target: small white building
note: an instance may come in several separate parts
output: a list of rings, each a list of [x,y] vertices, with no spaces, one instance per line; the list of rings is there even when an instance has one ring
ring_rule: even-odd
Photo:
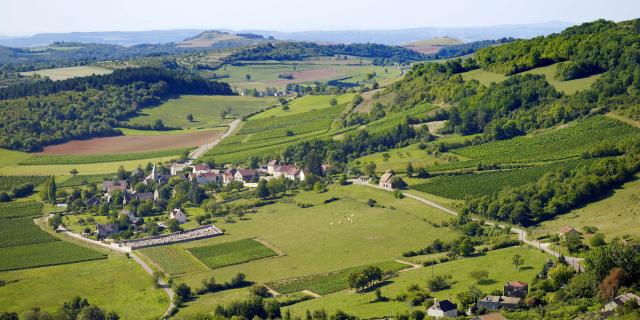
[[[185,163],[173,163],[170,168],[171,174],[172,175],[176,175],[180,172],[184,171],[184,169],[189,165]]]
[[[438,301],[436,298],[433,305],[428,309],[427,315],[431,317],[438,318],[453,318],[457,317],[457,305],[447,300]]]
[[[174,219],[180,224],[186,223],[187,222],[187,218],[185,214],[181,209],[177,208],[176,207],[170,214],[170,219]]]
[[[193,169],[192,173],[195,174],[203,174],[211,172],[210,168],[205,164],[199,164],[193,166]]]
[[[382,189],[392,190],[393,188],[392,183],[392,179],[394,174],[392,170],[388,169],[385,173],[380,179],[379,182],[379,187],[384,188]]]

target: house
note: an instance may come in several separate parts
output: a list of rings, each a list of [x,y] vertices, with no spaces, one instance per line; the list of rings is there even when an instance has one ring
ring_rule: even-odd
[[[379,183],[379,187],[384,189],[391,190],[393,189],[392,183],[392,179],[394,174],[392,170],[388,169],[385,173],[380,179]]]
[[[120,181],[103,181],[103,185],[102,190],[104,192],[111,195],[117,191],[125,192],[127,188],[127,181],[123,180],[118,180]]]
[[[457,305],[447,300],[438,301],[437,299],[434,299],[434,303],[428,310],[427,315],[431,317],[438,318],[452,318],[457,317]]]
[[[239,169],[235,172],[234,177],[235,182],[236,181],[247,182],[252,182],[258,175],[255,169]]]
[[[297,180],[304,181],[309,172],[302,170],[298,167],[294,165],[276,165],[273,170],[272,173],[275,178],[283,177],[290,180]]]
[[[490,313],[482,315],[472,318],[472,320],[508,320],[501,314],[496,312],[494,313]]]
[[[89,207],[99,206],[101,202],[101,199],[98,197],[94,196],[84,202],[88,208]]]
[[[122,215],[127,216],[130,222],[137,225],[142,223],[141,220],[128,210],[121,210],[120,213]]]
[[[524,298],[527,296],[528,292],[528,283],[520,281],[511,281],[513,282],[509,282],[504,285],[504,295],[508,297],[513,297]]]
[[[496,310],[501,308],[516,309],[520,306],[522,302],[522,298],[517,297],[499,296],[487,296],[477,301],[477,308],[484,308],[488,310]]]
[[[155,200],[154,193],[152,192],[143,192],[139,193],[134,190],[126,190],[128,191],[123,194],[123,205],[125,205],[135,199],[140,200],[138,201],[149,200],[153,201]]]
[[[170,168],[170,171],[171,175],[176,175],[180,172],[184,171],[184,169],[189,165],[185,163],[173,163]]]
[[[199,164],[193,166],[193,173],[196,174],[201,174],[210,172],[210,168],[205,164]]]
[[[270,160],[267,166],[267,173],[273,175],[277,166],[279,166],[279,161],[277,160]]]
[[[234,181],[235,179],[235,174],[237,170],[235,169],[228,169],[224,171],[223,176],[223,184],[229,184],[229,183]]]
[[[224,179],[224,175],[219,173],[209,172],[205,172],[207,173],[193,173],[189,175],[190,182],[191,181],[197,180],[195,181],[199,184],[222,183]]]
[[[605,316],[607,316],[613,313],[617,308],[622,306],[627,302],[636,300],[634,301],[638,304],[640,304],[640,297],[633,293],[625,293],[627,294],[620,295],[605,305],[601,311]]]
[[[187,222],[187,218],[185,214],[181,209],[177,208],[176,207],[170,214],[170,219],[174,219],[180,224],[186,223]]]
[[[565,226],[561,228],[560,227],[559,234],[560,238],[564,239],[568,235],[576,236],[580,236],[580,233],[575,229],[569,226]]]
[[[118,233],[119,229],[118,225],[114,223],[110,224],[102,224],[98,223],[96,226],[96,234],[99,239],[103,239],[111,235]]]

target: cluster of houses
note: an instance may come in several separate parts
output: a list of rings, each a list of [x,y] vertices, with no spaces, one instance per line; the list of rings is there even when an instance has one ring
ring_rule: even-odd
[[[479,300],[476,305],[478,309],[484,309],[490,311],[498,310],[503,308],[508,309],[516,309],[522,305],[524,299],[528,293],[528,283],[520,281],[513,281],[505,284],[504,287],[503,295],[497,296],[490,295]],[[428,316],[436,318],[454,318],[458,316],[457,305],[448,300],[435,300],[433,305],[427,311]],[[491,313],[473,318],[475,320],[481,320],[504,319],[504,317],[498,313]]]

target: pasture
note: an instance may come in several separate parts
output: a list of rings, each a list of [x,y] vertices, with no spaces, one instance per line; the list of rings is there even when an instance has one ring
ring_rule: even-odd
[[[599,201],[590,203],[583,207],[571,211],[565,214],[557,216],[552,220],[545,221],[530,230],[537,236],[548,234],[556,234],[562,226],[570,226],[581,232],[585,226],[594,226],[606,235],[607,240],[628,235],[635,238],[640,237],[640,205],[640,180],[636,180],[624,184],[621,188],[615,189],[605,198]]]
[[[245,239],[235,241],[222,243],[208,246],[188,248],[188,251],[195,257],[211,269],[243,263],[254,260],[275,256],[278,254],[275,251],[260,243],[252,239]]]
[[[180,134],[154,135],[125,135],[109,137],[93,138],[85,140],[75,140],[60,144],[45,146],[42,151],[37,155],[72,155],[77,157],[81,155],[112,156],[116,154],[141,154],[141,156],[150,157],[155,156],[146,153],[153,152],[160,152],[160,156],[156,155],[155,157],[164,157],[169,153],[175,155],[176,150],[197,147],[208,143],[222,135],[224,131],[221,127],[217,129],[212,129],[189,132]],[[126,157],[136,157],[123,155],[119,161],[133,160]]]
[[[0,168],[17,164],[19,162],[32,156],[28,153],[10,150],[0,148]]]
[[[49,312],[54,312],[65,302],[76,296],[80,296],[88,299],[90,303],[98,305],[110,311],[115,311],[124,319],[158,319],[166,309],[169,303],[168,299],[163,291],[154,287],[151,277],[142,270],[139,265],[123,256],[114,255],[106,259],[78,263],[12,271],[0,272],[0,279],[6,280],[8,284],[0,288],[0,310],[8,312],[16,312],[21,316],[32,307],[37,306]],[[47,248],[52,254],[65,254],[64,245],[69,246],[67,252],[73,252],[76,257],[78,252],[86,249],[63,242],[56,242],[51,244],[61,247],[57,249],[51,247]]]
[[[443,221],[449,221],[450,216],[411,199],[397,199],[390,193],[358,185],[343,186],[331,185],[327,192],[301,192],[293,197],[270,205],[258,208],[256,213],[247,214],[241,219],[234,218],[234,222],[217,221],[215,225],[225,229],[225,236],[176,245],[189,250],[194,247],[206,246],[244,239],[261,238],[279,249],[287,255],[271,259],[260,259],[241,264],[217,268],[211,271],[180,275],[173,281],[185,282],[193,287],[198,287],[203,279],[213,276],[220,282],[228,280],[239,271],[245,273],[248,280],[263,283],[298,277],[316,275],[361,266],[394,260],[407,250],[421,247],[437,238],[447,241],[458,236],[450,228],[442,226]],[[177,314],[177,319],[186,319],[199,312],[211,312],[226,294],[225,293],[200,297]],[[368,207],[367,198],[374,198],[381,207]],[[307,203],[313,206],[302,209],[296,203]]]
[[[185,129],[194,129],[211,128],[220,126],[230,122],[235,118],[239,118],[259,111],[272,106],[278,103],[277,97],[265,97],[259,98],[248,96],[213,96],[191,95],[184,95],[177,98],[170,99],[158,106],[146,108],[139,110],[139,115],[128,120],[129,123],[143,124],[151,124],[158,119],[163,121],[166,126],[175,127],[179,127]],[[220,113],[225,110],[229,110],[230,114],[223,119]],[[186,120],[189,113],[193,116],[193,121]]]
[[[475,166],[481,163],[485,164],[500,163],[526,163],[550,161],[577,157],[594,145],[607,141],[618,143],[638,136],[640,130],[619,121],[602,116],[595,116],[575,121],[565,125],[545,130],[525,136],[521,136],[506,140],[496,141],[449,151],[455,154],[472,160],[442,164],[437,164],[431,167],[432,170],[440,170],[466,168]]]
[[[288,104],[289,110],[285,111],[279,106],[257,114],[249,118],[252,120],[299,114],[307,112],[316,111],[331,107],[330,102],[334,97],[337,101],[338,105],[344,105],[351,102],[355,94],[344,94],[339,96],[325,95],[307,95],[293,100]]]
[[[541,269],[548,257],[537,250],[526,247],[513,247],[489,252],[477,257],[465,258],[401,273],[396,277],[389,279],[389,283],[380,287],[382,295],[389,298],[394,298],[408,289],[412,285],[416,284],[422,288],[426,289],[426,281],[433,275],[449,275],[453,276],[451,288],[432,293],[437,299],[451,299],[457,303],[456,294],[468,289],[471,285],[475,285],[484,292],[489,293],[494,290],[501,290],[505,282],[516,280],[530,282]],[[317,310],[324,309],[330,314],[340,310],[364,318],[381,318],[416,309],[424,311],[424,306],[411,307],[408,302],[393,301],[370,303],[374,298],[374,292],[356,293],[350,290],[343,290],[323,297],[302,302],[286,308],[295,316],[304,317],[306,310]],[[489,270],[489,281],[485,284],[476,284],[475,280],[468,274],[475,270]],[[519,253],[524,259],[524,265],[518,270],[512,265],[512,256]]]
[[[113,70],[100,67],[96,66],[76,66],[72,67],[67,67],[48,69],[43,69],[35,71],[23,72],[19,72],[23,76],[32,76],[37,75],[43,77],[47,77],[54,81],[67,79],[77,77],[81,77],[95,75],[102,75],[111,73]]]

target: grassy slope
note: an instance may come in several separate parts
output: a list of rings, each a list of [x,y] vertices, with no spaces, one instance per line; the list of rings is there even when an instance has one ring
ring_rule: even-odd
[[[299,114],[307,112],[319,110],[331,107],[329,103],[331,99],[335,97],[339,105],[347,103],[352,101],[354,94],[345,94],[340,96],[326,95],[309,95],[296,99],[289,103],[290,110],[285,111],[280,107],[273,108],[257,114],[250,118],[253,120],[266,118]]]
[[[173,127],[192,128],[215,127],[230,122],[230,118],[224,119],[220,119],[220,112],[227,108],[231,108],[233,115],[240,117],[273,105],[278,101],[273,97],[258,98],[245,96],[203,96],[185,95],[175,99],[171,99],[157,107],[141,109],[139,116],[130,119],[129,123],[149,124],[158,119],[162,120],[165,125]],[[192,114],[194,118],[194,122],[189,122],[186,118],[187,114]]]
[[[181,247],[193,247],[258,237],[267,241],[287,254],[280,257],[258,260],[238,265],[220,268],[207,272],[181,276],[178,280],[197,287],[203,279],[213,275],[219,282],[226,281],[237,272],[244,272],[250,281],[265,282],[298,276],[324,273],[351,267],[392,260],[408,249],[419,247],[436,238],[451,239],[457,235],[446,227],[435,228],[431,223],[439,223],[449,220],[449,216],[410,199],[397,199],[391,194],[361,186],[334,186],[327,193],[304,192],[294,198],[293,203],[280,203],[259,208],[257,214],[248,214],[247,219],[232,223],[225,223],[219,220],[216,225],[225,229],[226,236],[190,243],[180,244]],[[213,310],[221,295],[205,295],[179,313],[178,319],[186,319],[195,313]],[[387,208],[369,208],[366,203],[370,196]],[[295,202],[313,203],[313,208],[300,209]],[[326,205],[322,201],[336,196],[341,199]],[[347,221],[353,212],[354,223]]]
[[[1,168],[17,164],[17,163],[26,159],[30,157],[31,155],[27,153],[9,150],[0,148],[0,168]]]
[[[92,74],[99,75],[108,74],[112,72],[112,70],[100,67],[92,66],[77,66],[73,67],[68,67],[49,69],[44,69],[35,71],[25,72],[19,73],[24,76],[32,76],[35,74],[48,77],[54,81],[59,80],[63,80],[75,77],[80,77],[94,75]]]
[[[530,248],[515,247],[491,252],[484,256],[463,259],[416,270],[408,271],[400,274],[399,277],[390,279],[391,284],[381,287],[382,295],[393,299],[413,284],[417,284],[424,289],[426,281],[430,276],[432,272],[437,275],[452,274],[454,283],[451,288],[432,294],[439,299],[456,299],[456,293],[465,290],[476,282],[468,275],[470,271],[482,269],[489,271],[491,279],[496,281],[491,284],[477,286],[482,290],[486,292],[502,288],[504,282],[512,280],[520,280],[529,282],[541,268],[547,257],[538,251]],[[304,316],[306,310],[315,310],[324,309],[331,313],[338,309],[365,318],[378,318],[410,310],[409,303],[393,301],[376,303],[369,303],[374,297],[373,292],[356,294],[349,290],[345,290],[316,299],[293,305],[290,309],[294,316]],[[517,272],[511,262],[514,254],[520,254],[525,260],[524,267]],[[424,312],[424,306],[414,307]]]
[[[227,266],[238,264],[263,258],[278,255],[275,251],[252,239],[244,239],[235,241],[222,243],[208,246],[190,248],[189,251],[197,259],[212,269]]]
[[[588,89],[594,81],[595,82],[601,75],[596,75],[585,78],[566,81],[559,81],[554,78],[558,64],[553,64],[548,66],[536,68],[522,73],[523,74],[537,74],[544,75],[547,81],[559,91],[561,91],[567,94],[572,94],[581,90]],[[462,74],[463,79],[466,81],[474,79],[483,84],[488,85],[493,82],[499,82],[507,78],[507,77],[501,74],[480,69],[476,69]]]
[[[150,162],[152,163],[163,162],[175,159],[175,157],[164,157],[160,158],[156,158],[137,160],[88,164],[68,165],[34,165],[24,166],[14,165],[5,167],[0,169],[0,175],[68,175],[71,170],[75,168],[83,175],[90,175],[110,173],[116,172],[121,165],[128,170],[132,170],[139,166],[144,166]]]
[[[608,239],[625,235],[630,235],[636,237],[640,236],[640,199],[640,180],[636,180],[626,184],[620,189],[613,190],[610,196],[597,202],[592,203],[563,215],[557,217],[553,220],[543,222],[541,225],[532,230],[538,235],[557,233],[560,228],[568,225],[580,230],[585,226],[596,226],[606,235]]]
[[[134,262],[121,256],[113,256],[109,259],[65,265],[8,272],[0,272],[0,279],[11,281],[16,281],[0,288],[0,310],[22,314],[32,307],[39,306],[48,311],[52,312],[56,310],[65,302],[76,296],[87,298],[90,302],[111,311],[119,312],[121,318],[138,319],[157,319],[164,311],[168,305],[167,296],[159,289],[154,288],[151,278]]]

